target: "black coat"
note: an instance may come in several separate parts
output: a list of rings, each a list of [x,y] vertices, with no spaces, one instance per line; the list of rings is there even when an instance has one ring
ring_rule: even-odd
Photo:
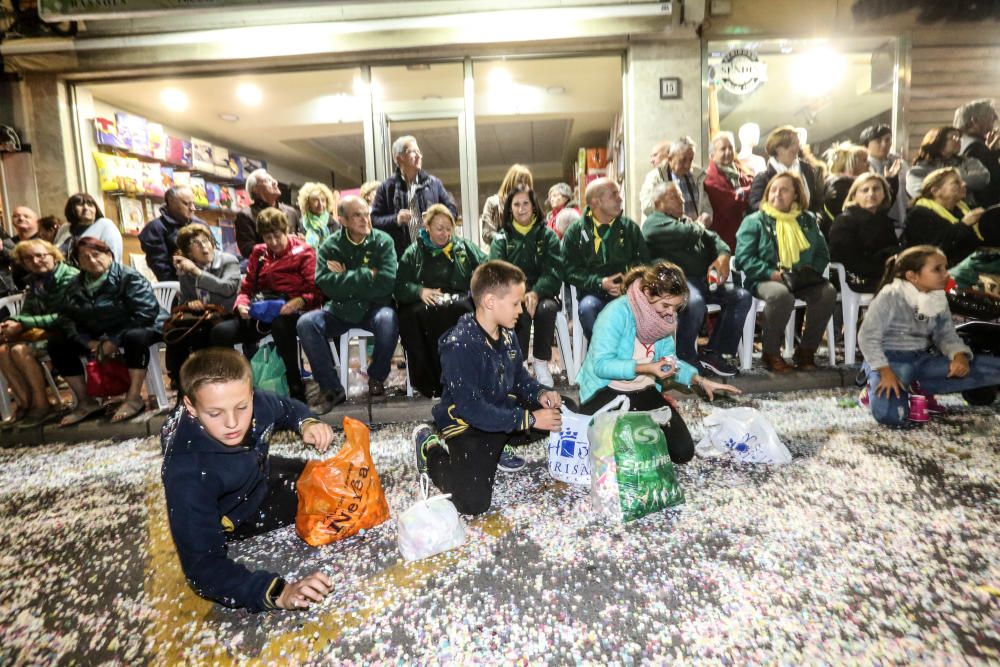
[[[913,206],[908,212],[905,226],[906,243],[907,247],[923,244],[931,244],[939,247],[947,257],[949,266],[954,266],[967,257],[982,244],[972,227],[959,222],[953,223],[939,216],[931,209],[921,206]],[[954,214],[961,218],[963,214],[957,209]]]
[[[859,206],[849,206],[838,215],[830,227],[829,240],[831,261],[844,264],[847,282],[853,291],[873,294],[883,274],[885,260],[899,250],[902,244],[896,235],[893,221],[885,210],[872,213]]]
[[[371,211],[372,222],[374,226],[390,235],[394,243],[398,260],[414,240],[410,237],[408,227],[397,223],[397,214],[402,210],[411,208],[408,198],[408,187],[398,167],[393,175],[381,184],[377,190]],[[437,177],[420,170],[417,176],[418,187],[415,193],[416,207],[421,214],[434,204],[440,203],[446,206],[457,219],[458,211],[454,200]]]
[[[979,139],[969,144],[963,153],[964,156],[977,159],[986,167],[990,174],[990,182],[986,187],[973,192],[977,205],[985,207],[1000,203],[1000,150],[988,148],[984,142]]]
[[[140,245],[146,256],[147,264],[159,281],[177,281],[178,277],[171,258],[177,253],[176,237],[180,229],[187,224],[196,223],[207,226],[203,221],[194,216],[189,222],[180,222],[169,216],[164,205],[160,211],[160,216],[149,221],[144,227],[139,236]]]
[[[244,207],[238,211],[234,224],[237,247],[241,256],[248,259],[252,252],[255,245],[263,243],[263,239],[257,234],[256,223],[257,217],[261,211],[270,207],[265,202],[255,202],[249,207]],[[291,235],[304,233],[300,220],[300,214],[296,209],[286,204],[279,202],[277,206],[285,215],[288,221],[288,234]]]
[[[800,158],[799,163],[800,173],[806,184],[809,193],[810,203],[808,210],[812,211],[818,215],[822,213],[823,203],[823,193],[817,182],[815,171],[811,165]],[[758,210],[767,184],[778,173],[772,165],[768,163],[768,168],[755,176],[750,188],[748,214]]]
[[[843,209],[843,204],[854,181],[853,177],[842,175],[840,176],[830,176],[826,179],[823,198],[824,202],[823,212],[820,218],[820,230],[828,241],[831,226],[833,222],[841,213]]]

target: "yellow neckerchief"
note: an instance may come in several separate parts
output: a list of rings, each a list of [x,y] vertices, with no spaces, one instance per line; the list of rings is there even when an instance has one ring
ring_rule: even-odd
[[[775,219],[776,223],[775,227],[778,249],[778,263],[781,268],[792,269],[799,261],[801,251],[811,247],[796,219],[802,211],[795,205],[788,213],[783,213],[766,202],[762,202],[759,209],[767,215]]]
[[[612,222],[605,225],[600,225],[594,216],[592,211],[588,210],[588,215],[593,225],[594,247],[595,254],[600,251],[603,240],[610,233]],[[600,232],[600,227],[604,227],[604,231]]]
[[[921,198],[916,201],[915,206],[921,206],[929,209],[942,218],[953,224],[961,222],[961,219],[957,217],[950,211],[933,199],[925,198]],[[966,202],[959,200],[958,207],[963,216],[969,213],[970,209]],[[979,222],[972,226],[975,235],[981,240],[984,240],[979,227]]]
[[[527,225],[520,225],[517,221],[512,219],[512,226],[517,232],[523,236],[526,236],[530,231],[537,221],[537,217],[533,215],[530,221]]]

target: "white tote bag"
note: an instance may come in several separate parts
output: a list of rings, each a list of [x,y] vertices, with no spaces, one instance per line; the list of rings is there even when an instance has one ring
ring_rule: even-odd
[[[562,406],[562,430],[550,434],[548,449],[549,457],[549,471],[553,478],[566,483],[589,487],[591,483],[589,452],[588,428],[593,418],[600,414],[617,409],[627,412],[629,408],[629,402],[627,396],[619,396],[604,406],[593,415],[584,415],[578,414]]]
[[[425,474],[420,479],[422,499],[397,517],[397,542],[400,551],[406,561],[420,560],[461,546],[466,540],[466,530],[463,522],[450,498],[450,494],[439,495],[429,498],[430,480]]]
[[[783,465],[791,462],[792,458],[789,451],[779,438],[774,428],[766,417],[756,409],[747,406],[727,409],[714,409],[703,421],[707,435],[695,446],[696,453],[703,458],[709,458],[729,455],[740,462]]]

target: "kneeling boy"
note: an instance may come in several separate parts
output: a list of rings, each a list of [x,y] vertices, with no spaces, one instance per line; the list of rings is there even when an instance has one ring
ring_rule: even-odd
[[[295,484],[305,462],[268,457],[269,440],[274,430],[294,430],[322,453],[334,439],[331,427],[314,418],[302,402],[253,389],[251,368],[245,358],[233,349],[211,348],[196,353],[186,360],[180,371],[184,402],[165,424],[160,438],[164,453],[162,473],[171,532],[185,576],[197,594],[230,607],[244,607],[252,611],[303,608],[322,599],[332,589],[332,582],[320,571],[288,584],[279,574],[251,570],[227,558],[227,541],[244,539],[294,522],[297,505]]]
[[[439,341],[442,372],[442,399],[431,409],[440,436],[428,425],[418,426],[414,433],[418,472],[427,474],[443,493],[449,493],[458,511],[465,514],[482,514],[490,508],[494,481],[502,451],[509,445],[523,445],[545,436],[545,431],[557,431],[561,428],[560,395],[536,381],[524,367],[522,353],[513,329],[521,312],[525,288],[525,275],[521,269],[504,261],[494,260],[478,266],[471,279],[471,291],[476,311],[463,316]]]

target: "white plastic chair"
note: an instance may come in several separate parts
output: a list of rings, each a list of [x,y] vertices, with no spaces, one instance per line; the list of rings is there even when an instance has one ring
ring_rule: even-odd
[[[577,287],[570,285],[571,299],[571,308],[574,326],[572,337],[572,357],[573,373],[567,373],[569,384],[576,384],[576,380],[583,363],[587,348],[587,341],[582,328],[579,313],[579,300],[577,294]]]
[[[739,353],[741,370],[747,370],[751,368],[752,362],[754,328],[757,314],[764,310],[765,302],[752,295],[751,307],[744,324]],[[793,310],[785,327],[785,341],[784,346],[785,354],[790,354],[794,348],[795,320],[794,310],[806,307],[806,302],[796,298]],[[829,353],[828,358],[829,366],[836,367],[836,357],[833,318],[831,317],[827,323],[826,329]],[[741,283],[745,282],[745,274],[735,268],[735,258],[731,259],[732,273],[738,273],[741,278]],[[822,272],[825,277],[829,277],[829,266]]]
[[[0,416],[4,419],[10,419],[13,415],[10,399],[8,392],[9,386],[4,375],[0,371]],[[6,308],[11,316],[19,315],[23,306],[25,295],[24,292],[0,298],[0,310]],[[55,396],[61,405],[62,401],[58,388],[44,357],[39,360],[48,384],[52,389]]]
[[[556,340],[562,362],[567,374],[567,380],[569,384],[575,384],[577,367],[576,366],[570,335],[567,314],[566,316],[565,307],[557,311],[555,324]]]
[[[146,377],[147,391],[156,397],[158,409],[163,410],[169,408],[169,404],[164,379],[164,374],[159,355],[161,346],[166,346],[162,341],[149,346],[149,360]],[[154,294],[160,306],[169,313],[174,299],[179,289],[179,281],[165,281],[152,284]]]
[[[350,347],[351,339],[359,338],[359,370],[366,371],[368,364],[365,338],[374,337],[374,333],[362,328],[352,328],[339,338],[339,353],[331,339],[330,344],[335,361],[339,366],[341,384],[345,392],[349,394],[348,388],[349,374]],[[406,378],[406,397],[414,397],[409,372],[409,364],[407,359]],[[406,355],[404,348],[404,360]]]
[[[861,308],[868,307],[875,295],[871,293],[861,293],[853,291],[848,285],[846,278],[846,269],[842,263],[831,262],[829,266],[837,271],[841,289],[840,293],[842,306],[844,329],[844,364],[853,365],[856,361],[858,322]]]

